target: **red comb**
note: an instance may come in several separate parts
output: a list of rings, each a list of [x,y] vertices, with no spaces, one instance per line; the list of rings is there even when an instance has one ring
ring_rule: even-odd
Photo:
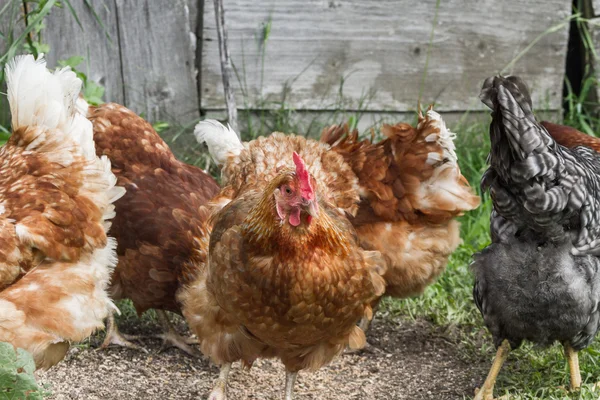
[[[313,188],[311,184],[310,176],[307,169],[305,164],[301,157],[295,152],[293,154],[293,160],[295,164],[296,168],[296,174],[299,179],[300,183],[300,189],[302,197],[308,200],[314,200],[314,192]]]

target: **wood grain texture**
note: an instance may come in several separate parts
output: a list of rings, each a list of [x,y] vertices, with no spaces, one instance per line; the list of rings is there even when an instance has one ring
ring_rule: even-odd
[[[77,23],[67,6],[60,8],[54,8],[45,23],[44,37],[50,46],[50,50],[47,56],[48,65],[52,68],[56,66],[58,61],[67,59],[73,56],[82,56],[86,59],[77,68],[86,74],[88,78],[104,86],[105,90],[104,100],[116,102],[123,104],[124,100],[123,91],[123,81],[121,73],[121,62],[119,48],[119,35],[117,27],[117,16],[114,0],[89,0],[89,3],[98,16],[104,26],[97,21],[92,10],[81,0],[70,2],[81,23],[81,28]]]
[[[217,35],[219,46],[222,79],[228,116],[228,123],[235,132],[239,132],[238,130],[237,109],[234,90],[232,86],[232,81],[234,73],[230,55],[228,48],[228,40],[226,19],[223,4],[223,0],[214,0],[213,4],[215,11]]]
[[[185,0],[116,0],[121,51],[123,62],[123,73],[125,100],[127,107],[138,113],[143,113],[149,121],[165,120],[172,122],[176,121],[183,124],[199,117],[196,77],[194,66],[194,45],[191,33],[189,8]]]
[[[204,0],[185,0],[185,4],[187,5],[189,12],[189,20],[191,32],[195,32],[198,21],[198,13],[203,11],[203,4]]]
[[[3,2],[0,3],[0,10],[5,10],[0,16],[0,32],[3,34],[0,37],[0,56],[4,55],[8,49],[10,40],[6,37],[12,34],[12,36],[15,41],[25,28],[22,3],[20,1],[10,0],[10,4]],[[9,8],[4,9],[5,5]]]
[[[377,92],[368,105],[368,110],[385,111],[405,111],[416,107],[435,10],[435,0],[416,2],[393,0],[373,2],[354,0],[272,0],[257,2],[250,0],[228,0],[225,4],[229,33],[230,49],[234,65],[242,77],[250,108],[279,107],[273,103],[284,98],[293,108],[313,110],[345,107],[354,108],[370,88]],[[517,0],[496,1],[492,0],[444,0],[441,4],[430,57],[428,74],[422,98],[424,104],[435,100],[440,111],[458,111],[481,108],[477,99],[483,79],[500,71],[538,36],[549,28],[561,23],[570,15],[571,2],[567,0],[547,0],[543,6]],[[566,23],[561,29],[544,37],[507,72],[521,75],[531,84],[536,107],[559,109],[569,28]],[[223,109],[224,105],[213,4],[209,0],[205,4],[203,43],[202,84],[202,107],[208,109]],[[272,23],[271,33],[264,47],[262,41],[262,28],[270,19]],[[244,103],[239,82],[236,86],[238,104],[243,107]],[[345,78],[343,94],[339,99],[340,81]],[[262,51],[265,47],[264,71],[261,60]]]
[[[203,30],[204,0],[187,0],[190,12],[190,18],[191,36],[193,40],[194,52],[194,69],[197,87],[198,107],[200,110],[201,106],[199,93],[201,93],[201,82],[200,75],[202,59],[202,45],[203,41],[202,38]]]
[[[195,74],[196,80],[198,80],[198,73],[200,64],[201,54],[197,46],[201,44],[202,25],[203,21],[202,17],[204,0],[185,0],[185,5],[187,6],[189,14],[189,22],[191,42],[194,54]]]
[[[9,6],[0,17],[0,31],[4,36],[0,36],[0,56],[3,56],[9,50],[9,41],[6,36],[12,35],[13,40],[16,40],[26,27],[23,20],[22,3],[12,0]],[[5,94],[7,89],[5,81],[0,84],[0,113],[0,125],[7,127],[10,125],[10,113],[8,100]],[[2,10],[6,3],[0,2],[0,8]],[[4,68],[1,64],[0,68]]]

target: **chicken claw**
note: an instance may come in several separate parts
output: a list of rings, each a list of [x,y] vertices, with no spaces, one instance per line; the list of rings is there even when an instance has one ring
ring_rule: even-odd
[[[208,400],[226,400],[226,393],[227,381],[228,377],[231,367],[231,363],[227,363],[222,365],[221,367],[219,376],[215,383],[211,392],[209,395]]]
[[[100,349],[105,349],[112,345],[123,347],[148,353],[146,349],[138,345],[131,342],[133,340],[139,340],[141,336],[134,335],[130,335],[122,334],[119,330],[117,325],[114,319],[114,314],[111,313],[107,319],[106,324],[106,335]]]
[[[161,310],[156,310],[157,316],[161,325],[165,329],[163,333],[152,336],[163,340],[163,343],[159,351],[160,353],[170,347],[176,347],[192,357],[199,357],[202,355],[195,349],[188,345],[198,343],[197,339],[191,338],[184,338],[175,330],[168,317],[165,311]]]

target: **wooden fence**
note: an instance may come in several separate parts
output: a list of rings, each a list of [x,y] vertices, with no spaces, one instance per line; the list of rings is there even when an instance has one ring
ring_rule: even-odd
[[[323,112],[343,107],[351,110],[362,109],[373,115],[404,113],[415,109],[419,96],[425,104],[434,101],[440,111],[455,113],[481,109],[477,96],[483,79],[501,71],[522,75],[532,86],[535,104],[551,110],[560,110],[571,10],[571,0],[524,1],[520,0],[442,0],[436,14],[436,1],[382,0],[224,0],[230,50],[237,76],[233,79],[238,107],[259,110],[280,107],[282,103],[301,112]],[[153,121],[163,120],[185,124],[199,118],[201,114],[223,115],[225,109],[212,0],[88,0],[94,12],[81,0],[71,0],[82,26],[78,25],[67,9],[55,10],[46,22],[45,40],[50,44],[49,65],[75,55],[86,57],[84,72],[106,87],[106,100],[122,103]],[[98,24],[94,11],[104,24]],[[422,79],[427,64],[427,77]]]

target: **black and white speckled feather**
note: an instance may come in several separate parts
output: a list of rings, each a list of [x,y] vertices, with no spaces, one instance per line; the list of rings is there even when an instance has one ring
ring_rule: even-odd
[[[491,149],[488,161],[490,165],[481,181],[482,189],[489,189],[494,205],[490,220],[490,225],[493,244],[474,256],[472,267],[475,276],[474,299],[498,347],[504,339],[509,340],[512,348],[518,347],[523,339],[542,345],[549,345],[555,341],[568,342],[576,349],[581,349],[590,344],[599,328],[600,278],[600,215],[600,155],[587,148],[578,147],[571,150],[558,145],[543,127],[535,119],[529,94],[525,84],[517,77],[493,77],[485,81],[480,99],[493,110],[490,128]]]
[[[472,268],[476,276],[476,282],[473,292],[474,298],[497,347],[505,339],[509,340],[512,348],[517,348],[524,339],[543,346],[549,345],[556,341],[562,342],[567,341],[577,350],[584,348],[590,344],[598,330],[600,293],[600,260],[594,256],[575,256],[570,253],[570,241],[560,244],[547,243],[537,246],[533,237],[525,239],[513,237],[509,242],[493,243],[481,252],[475,255]]]
[[[531,100],[525,84],[517,77],[493,77],[485,81],[480,98],[493,110],[493,119],[490,127],[491,147],[489,158],[490,166],[482,179],[482,188],[489,189],[497,214],[516,225],[516,229],[530,228],[549,241],[562,242],[567,237],[573,237],[572,253],[576,255],[591,254],[600,255],[600,177],[600,155],[585,147],[566,148],[557,144],[542,125],[536,121],[531,108]]]

